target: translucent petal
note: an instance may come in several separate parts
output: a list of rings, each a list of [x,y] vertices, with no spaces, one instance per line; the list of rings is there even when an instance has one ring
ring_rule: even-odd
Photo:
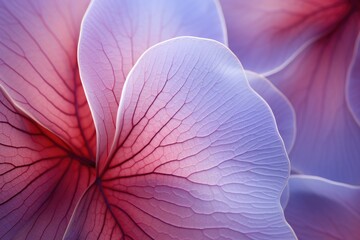
[[[284,210],[287,206],[289,200],[290,194],[289,186],[287,184],[285,188],[286,189],[284,189],[280,199],[281,205]]]
[[[78,0],[74,5],[72,0],[41,0],[33,1],[11,0],[0,0],[0,84],[9,94],[14,101],[19,106],[30,116],[71,145],[78,154],[94,158],[95,142],[95,130],[90,112],[80,80],[77,65],[77,46],[80,24],[82,18],[89,1],[85,0]]]
[[[190,37],[182,37],[166,41],[155,46],[144,53],[130,73],[125,85],[118,114],[116,138],[109,160],[95,185],[85,194],[78,207],[67,232],[66,239],[82,238],[90,234],[103,239],[117,238],[144,239],[295,239],[292,231],[285,221],[280,204],[280,196],[289,173],[289,164],[284,147],[279,135],[270,109],[249,86],[242,68],[236,57],[223,45],[215,41]]]
[[[285,64],[295,56],[299,50],[313,41],[323,34],[331,30],[334,24],[338,23],[345,16],[351,11],[351,6],[347,0],[329,0],[325,1],[321,0],[253,0],[249,1],[229,0],[220,0],[223,9],[229,36],[229,45],[243,63],[244,68],[260,73],[271,71]]]
[[[291,176],[289,183],[290,189],[290,199],[285,211],[285,215],[290,224],[293,228],[298,238],[302,240],[311,240],[315,239],[322,240],[349,239],[357,239],[360,234],[360,204],[360,188],[349,185],[334,182],[321,178],[303,175]]]
[[[219,7],[216,1],[169,0],[125,0],[121,1],[113,0],[94,0],[89,9],[83,23],[80,41],[79,58],[82,80],[94,115],[100,146],[98,146],[101,156],[106,157],[111,146],[115,130],[116,115],[123,85],[128,73],[142,53],[148,48],[156,43],[173,37],[187,35],[211,38],[224,42],[226,41],[223,17]]]
[[[32,120],[14,105],[0,88],[0,239],[62,239],[64,233],[77,202],[94,176],[94,162],[74,154],[65,143]]]
[[[278,72],[268,77],[287,97],[294,107],[297,118],[297,133],[295,143],[290,155],[292,166],[296,171],[308,174],[321,176],[333,180],[360,185],[360,147],[360,128],[349,111],[346,101],[346,85],[349,68],[354,53],[355,43],[360,27],[360,14],[353,14],[330,33],[325,35],[308,47],[286,67]]]
[[[347,87],[347,97],[348,105],[354,117],[358,124],[359,126],[360,124],[360,33],[358,36],[356,49],[354,51],[353,61],[351,67],[348,78]]]
[[[269,80],[262,76],[250,71],[246,71],[246,75],[251,87],[268,103],[275,117],[279,132],[284,142],[288,154],[291,150],[295,140],[296,128],[296,118],[294,110],[291,104],[288,100]]]

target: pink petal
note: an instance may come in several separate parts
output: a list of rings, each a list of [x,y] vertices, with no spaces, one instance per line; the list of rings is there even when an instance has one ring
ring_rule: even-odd
[[[246,70],[246,74],[249,81],[250,85],[269,105],[275,117],[279,132],[284,142],[288,154],[291,150],[295,140],[296,125],[295,120],[295,113],[293,108],[291,104],[288,100],[269,80],[262,76],[252,72]]]
[[[94,158],[95,132],[91,116],[79,77],[76,56],[80,22],[88,4],[88,0],[73,1],[69,0],[41,0],[35,1],[9,0],[0,0],[0,84],[9,94],[16,104],[37,121],[71,145],[78,154]]]
[[[61,239],[63,235],[77,202],[94,176],[94,162],[80,157],[72,153],[65,143],[32,120],[14,105],[0,88],[0,239]]]
[[[348,71],[353,54],[356,37],[360,29],[360,14],[353,14],[346,19],[331,32],[325,35],[303,51],[296,59],[285,68],[268,77],[288,98],[294,107],[297,117],[297,135],[295,143],[290,155],[292,166],[295,170],[308,174],[316,175],[338,181],[356,184],[360,184],[360,147],[360,127],[354,120],[346,104],[345,88]]]
[[[344,0],[279,0],[252,0],[248,1],[230,0],[221,0],[221,4],[223,9],[229,36],[229,45],[242,62],[245,68],[256,72],[263,73],[267,72],[284,64],[294,56],[302,48],[309,44],[323,33],[329,31],[333,25],[343,18],[349,12],[351,7],[348,1]]]
[[[226,38],[222,14],[216,1],[170,0],[148,0],[144,1],[136,0],[126,0],[122,1],[110,0],[94,0],[84,20],[80,41],[79,58],[82,79],[94,116],[100,144],[98,151],[103,158],[107,156],[113,140],[115,129],[116,116],[123,86],[127,75],[141,54],[148,48],[158,42],[177,36],[187,35],[211,38],[224,42]]]
[[[89,237],[105,239],[115,238],[136,239],[296,239],[284,219],[280,204],[280,195],[285,185],[289,169],[288,160],[269,107],[251,90],[239,61],[224,45],[212,40],[189,37],[180,37],[160,43],[143,54],[128,77],[122,95],[118,114],[116,140],[107,164],[97,181],[80,202],[67,232],[66,239],[75,239]]]
[[[358,36],[356,49],[354,51],[353,61],[351,67],[348,78],[347,87],[347,95],[346,95],[349,108],[355,119],[360,126],[360,33]]]
[[[293,228],[298,238],[302,240],[311,240],[315,239],[320,240],[357,239],[360,235],[360,188],[344,184],[329,181],[321,178],[308,176],[292,176],[289,181],[290,189],[290,199],[285,212],[287,219]]]

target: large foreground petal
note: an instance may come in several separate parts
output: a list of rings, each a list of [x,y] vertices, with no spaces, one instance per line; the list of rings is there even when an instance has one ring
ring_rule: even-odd
[[[295,140],[296,128],[296,119],[295,112],[291,104],[288,100],[269,80],[262,76],[250,71],[246,71],[246,75],[251,87],[268,103],[273,113],[276,120],[277,125],[280,134],[283,140],[288,153],[290,152],[293,146]]]
[[[293,232],[284,220],[280,204],[280,195],[285,186],[289,171],[289,165],[284,146],[277,131],[274,119],[269,108],[249,86],[242,68],[236,57],[223,45],[215,41],[188,37],[183,37],[161,43],[148,50],[139,60],[127,79],[122,96],[118,116],[116,138],[109,160],[97,181],[80,202],[67,233],[67,239],[80,238],[92,236],[104,239],[116,238],[133,239],[294,239]]]
[[[295,143],[290,155],[291,162],[294,170],[308,174],[321,176],[333,180],[356,184],[360,184],[360,127],[354,119],[347,106],[346,97],[346,86],[349,68],[354,52],[355,44],[360,27],[360,14],[354,14],[349,16],[330,33],[323,36],[306,49],[284,69],[268,77],[287,97],[294,107],[297,119],[297,133]]]
[[[243,63],[245,68],[260,73],[264,73],[279,67],[284,64],[294,56],[303,47],[307,45],[324,33],[330,31],[334,25],[351,11],[351,4],[345,0],[280,0],[252,0],[248,1],[230,0],[221,0],[221,4],[223,9],[229,36],[229,45]]]
[[[295,112],[291,104],[288,100],[269,80],[262,76],[256,73],[250,71],[246,71],[246,76],[249,81],[250,85],[269,105],[274,115],[279,132],[284,142],[287,151],[289,154],[294,144],[296,133],[296,119]],[[289,189],[288,184],[282,194],[280,199],[283,209],[286,208],[289,197]]]
[[[12,0],[0,0],[0,84],[9,94],[16,104],[20,107],[37,121],[69,143],[78,154],[86,155],[93,159],[95,146],[95,130],[90,112],[80,80],[77,65],[77,44],[81,19],[89,1],[85,0],[74,1],[70,0],[36,0],[32,1]]]
[[[159,42],[173,37],[186,35],[210,38],[225,42],[226,37],[222,15],[216,1],[211,0],[205,1],[181,0],[125,0],[121,1],[113,0],[94,0],[87,13],[83,23],[80,41],[79,58],[82,80],[94,115],[100,146],[99,145],[100,156],[106,156],[111,146],[115,130],[116,116],[124,82],[128,73],[142,53],[151,46]]]
[[[311,240],[315,239],[320,240],[350,240],[357,239],[360,235],[360,188],[330,181],[321,178],[308,176],[292,176],[289,181],[290,193],[290,199],[285,212],[286,217],[296,234],[300,240]]]
[[[94,163],[74,155],[64,143],[32,120],[21,111],[5,96],[0,87],[0,239],[61,239],[63,235],[77,202],[94,176]]]

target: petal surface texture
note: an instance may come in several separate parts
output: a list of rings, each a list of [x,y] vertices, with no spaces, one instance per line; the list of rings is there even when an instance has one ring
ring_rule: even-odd
[[[322,240],[350,240],[357,239],[360,235],[360,188],[327,180],[322,178],[314,177],[304,175],[302,176],[292,176],[289,181],[290,193],[290,198],[285,213],[287,219],[293,228],[299,240],[311,240],[315,239]]]
[[[296,118],[294,110],[291,104],[288,100],[269,80],[262,76],[253,72],[246,71],[246,75],[251,87],[268,103],[275,117],[279,132],[284,142],[288,154],[291,150],[295,140],[296,126]]]
[[[339,25],[305,49],[287,67],[267,77],[288,97],[294,108],[297,118],[297,133],[295,143],[290,155],[292,166],[294,170],[307,174],[316,175],[337,181],[354,184],[360,184],[360,128],[347,106],[346,91],[347,78],[354,52],[355,44],[360,27],[360,14],[353,14],[344,19],[345,23]]]
[[[299,49],[307,45],[323,33],[328,31],[345,16],[349,12],[350,8],[347,0],[329,0],[325,1],[321,0],[256,0],[247,1],[231,0],[221,0],[221,2],[227,26],[229,39],[229,47],[234,51],[241,61],[245,68],[259,73],[264,73],[279,67],[295,55]]]
[[[0,239],[62,239],[63,235],[68,224],[76,204],[95,175],[94,162],[82,158],[71,153],[65,143],[35,122],[27,116],[13,104],[0,88]]]
[[[152,45],[176,36],[194,36],[210,38],[226,43],[225,26],[221,10],[216,1],[169,0],[125,0],[121,1],[113,0],[93,0],[84,20],[80,39],[79,60],[82,81],[88,97],[90,106],[94,113],[94,119],[98,134],[100,158],[107,156],[113,141],[116,124],[116,116],[124,82],[129,72],[141,54]]]
[[[115,143],[110,153],[110,157],[96,184],[88,190],[79,204],[66,235],[66,239],[81,238],[92,234],[101,239],[121,238],[129,239],[295,239],[292,230],[285,221],[280,204],[280,196],[285,186],[289,171],[289,164],[284,146],[277,131],[275,121],[268,106],[250,87],[240,63],[234,55],[223,45],[216,41],[191,37],[181,37],[158,44],[144,53],[130,73],[125,84],[118,113]]]
[[[0,0],[0,84],[8,93],[15,102],[19,106],[31,117],[71,145],[74,151],[81,155],[94,159],[95,151],[95,130],[89,108],[82,88],[77,65],[77,47],[80,23],[89,1],[85,0],[78,0],[75,5],[72,0],[36,0],[32,1],[12,0]]]

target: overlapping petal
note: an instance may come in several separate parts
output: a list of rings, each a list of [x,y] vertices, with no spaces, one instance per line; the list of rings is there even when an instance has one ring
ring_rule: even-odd
[[[139,60],[127,78],[121,98],[117,121],[117,131],[110,157],[98,179],[84,196],[77,208],[67,232],[66,239],[82,238],[90,234],[101,239],[121,238],[134,239],[295,239],[293,232],[284,220],[279,202],[289,171],[285,150],[269,108],[249,86],[239,61],[226,47],[216,41],[187,37],[173,39],[159,44],[147,51]]]
[[[82,158],[72,153],[70,149],[64,142],[42,127],[16,107],[0,87],[0,239],[61,239],[64,233],[77,202],[95,175],[94,164],[91,160]]]
[[[346,85],[349,68],[354,52],[355,43],[360,27],[360,15],[349,15],[344,24],[340,25],[329,34],[325,35],[303,51],[298,57],[285,68],[274,74],[269,76],[270,80],[286,95],[294,107],[297,118],[297,134],[295,143],[290,155],[293,168],[300,172],[325,177],[333,180],[356,184],[360,184],[360,147],[360,128],[352,116],[346,103]]]
[[[280,200],[281,205],[284,210],[287,206],[289,200],[290,194],[290,192],[289,185],[286,185],[286,186],[282,193]]]
[[[354,50],[353,63],[352,61],[351,67],[348,78],[347,87],[347,95],[348,105],[350,109],[353,116],[359,125],[360,127],[360,33],[358,36],[356,50]]]
[[[75,5],[72,0],[37,0],[33,1],[11,0],[0,0],[0,82],[2,86],[16,103],[20,107],[33,118],[51,131],[59,136],[72,146],[73,150],[82,155],[94,158],[95,148],[95,130],[85,96],[80,82],[77,64],[77,46],[80,24],[82,18],[89,1],[85,0],[78,0]]]
[[[291,104],[288,100],[269,80],[264,77],[260,75],[250,71],[246,71],[246,75],[251,87],[268,103],[275,117],[279,132],[284,142],[286,149],[289,154],[293,146],[295,140],[296,128],[296,118],[294,110]]]
[[[229,36],[229,45],[243,63],[244,68],[260,73],[268,72],[280,67],[296,56],[299,50],[312,42],[324,33],[332,30],[334,24],[336,24],[352,10],[349,0],[330,0],[326,1],[320,0],[253,0],[249,1],[229,0],[221,0],[221,4],[223,9]]]
[[[289,181],[290,189],[290,199],[285,212],[286,217],[293,228],[298,238],[304,240],[309,240],[316,239],[320,240],[351,239],[357,239],[360,234],[360,204],[360,188],[345,184],[341,184],[316,177],[308,176],[292,176]]]
[[[226,37],[223,17],[217,2],[212,0],[206,1],[178,0],[149,0],[145,1],[135,0],[125,0],[121,1],[111,0],[94,0],[87,13],[83,23],[80,41],[79,58],[82,79],[89,101],[90,106],[93,111],[100,145],[99,149],[101,157],[106,157],[111,146],[115,130],[116,115],[123,85],[128,73],[142,53],[148,48],[154,44],[173,37],[187,35],[211,38],[226,43]]]

